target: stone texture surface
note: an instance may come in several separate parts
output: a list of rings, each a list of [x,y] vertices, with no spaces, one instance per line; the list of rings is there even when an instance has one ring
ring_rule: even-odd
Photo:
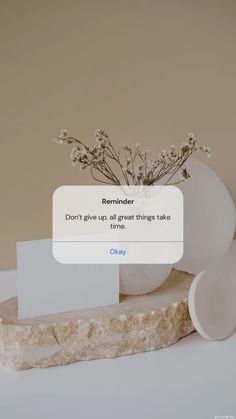
[[[194,330],[189,314],[187,297],[189,288],[194,276],[184,272],[172,270],[170,276],[162,286],[150,294],[139,296],[121,296],[120,304],[52,315],[18,321],[17,312],[17,297],[0,303],[0,362],[18,370],[27,369],[33,367],[45,367],[65,365],[76,361],[103,358],[109,358],[159,349],[171,345]]]

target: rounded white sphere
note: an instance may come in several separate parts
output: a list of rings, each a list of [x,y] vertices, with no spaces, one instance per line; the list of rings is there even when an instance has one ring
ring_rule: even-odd
[[[202,270],[213,266],[227,251],[232,241],[235,230],[235,209],[234,204],[225,186],[215,172],[205,164],[192,158],[188,163],[187,167],[191,177],[187,182],[180,183],[178,186],[182,190],[184,198],[184,254],[181,260],[174,266],[178,269],[198,274]]]
[[[170,272],[172,267],[171,265],[153,264],[123,264],[119,266],[120,270],[120,293],[126,295],[139,295],[148,293],[159,287],[167,278]]]

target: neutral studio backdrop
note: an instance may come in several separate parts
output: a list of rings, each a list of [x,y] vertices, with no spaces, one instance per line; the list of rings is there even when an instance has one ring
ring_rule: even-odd
[[[206,162],[215,169],[236,201],[235,159],[236,153],[235,115],[236,81],[236,0],[62,0],[0,0],[0,54],[1,58],[0,145],[0,270],[16,267],[15,252],[16,241],[51,237],[51,197],[55,188],[63,184],[85,184],[90,182],[88,175],[70,167],[69,148],[55,145],[52,141],[61,128],[67,128],[72,134],[92,143],[94,128],[106,128],[117,145],[140,142],[154,154],[171,144],[181,144],[189,132],[194,132],[201,142],[212,147],[213,158]]]

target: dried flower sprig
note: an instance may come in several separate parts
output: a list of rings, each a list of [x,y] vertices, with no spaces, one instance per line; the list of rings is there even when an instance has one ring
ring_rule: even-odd
[[[148,158],[149,150],[142,151],[138,143],[132,148],[125,144],[121,150],[116,151],[106,131],[101,129],[96,129],[95,134],[96,142],[94,146],[90,147],[85,144],[80,140],[68,135],[67,131],[64,129],[54,141],[60,144],[67,144],[72,145],[71,158],[73,166],[79,166],[81,170],[89,168],[93,179],[102,183],[114,185],[120,185],[124,184],[131,185],[154,185],[164,177],[164,185],[180,183],[187,180],[190,176],[185,164],[191,155],[196,152],[203,152],[210,158],[210,148],[205,146],[199,146],[197,140],[191,132],[186,142],[178,149],[173,145],[166,151],[162,151],[156,160],[152,160]],[[181,178],[173,183],[174,177],[178,171]]]

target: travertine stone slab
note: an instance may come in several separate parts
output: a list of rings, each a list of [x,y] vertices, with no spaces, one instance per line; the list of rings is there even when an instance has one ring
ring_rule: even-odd
[[[17,370],[27,369],[33,367],[44,367],[64,365],[78,361],[102,358],[109,358],[159,349],[171,345],[194,330],[189,314],[187,298],[193,275],[179,271],[173,270],[167,280],[160,288],[149,294],[141,296],[121,296],[119,304],[70,312],[18,321],[17,312],[17,297],[0,303],[0,361]]]

